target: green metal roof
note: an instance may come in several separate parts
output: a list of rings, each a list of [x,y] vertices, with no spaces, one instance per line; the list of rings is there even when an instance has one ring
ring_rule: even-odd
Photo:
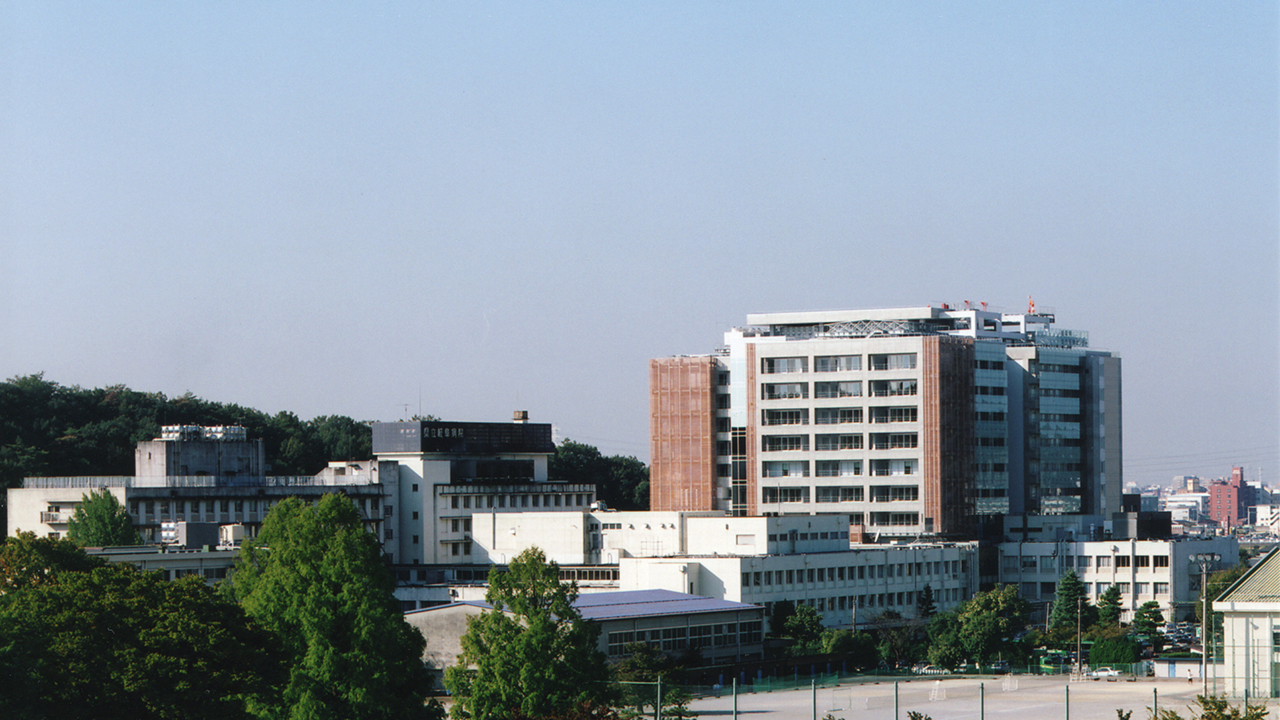
[[[1280,602],[1280,548],[1275,548],[1218,597],[1214,602]]]

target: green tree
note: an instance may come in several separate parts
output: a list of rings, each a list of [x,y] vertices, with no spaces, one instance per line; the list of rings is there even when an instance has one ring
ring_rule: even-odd
[[[1120,635],[1095,640],[1090,653],[1089,664],[1094,667],[1100,667],[1108,665],[1125,665],[1137,662],[1141,654],[1141,645],[1129,635]]]
[[[79,545],[86,547],[129,546],[142,544],[141,537],[134,527],[131,518],[126,509],[108,489],[104,488],[99,491],[91,491],[83,496],[83,501],[69,520],[67,537]]]
[[[1102,594],[1099,598],[1098,607],[1098,624],[1107,627],[1118,626],[1123,608],[1121,594],[1118,585],[1112,584]]]
[[[1158,631],[1166,623],[1158,601],[1152,600],[1146,602],[1135,611],[1132,627],[1134,632],[1155,639]]]
[[[1003,585],[986,592],[980,592],[957,609],[960,628],[960,639],[968,659],[980,664],[987,664],[1003,655],[1008,655],[1014,651],[1011,638],[1025,626],[1025,616],[1030,608],[1013,585]]]
[[[280,639],[279,651],[291,671],[278,703],[262,707],[262,716],[273,718],[413,718],[429,714],[422,702],[431,685],[421,659],[425,642],[419,632],[405,622],[397,600],[393,597],[394,583],[375,538],[365,530],[361,516],[349,498],[330,493],[310,507],[293,497],[277,504],[267,516],[257,537],[242,546],[240,557],[226,586],[253,619],[274,632]]]
[[[445,683],[455,700],[452,712],[455,718],[484,720],[514,717],[518,712],[533,717],[551,716],[559,710],[583,703],[604,704],[609,698],[608,671],[604,656],[596,649],[599,627],[582,619],[574,604],[578,594],[576,583],[561,583],[557,563],[547,561],[541,549],[529,548],[516,557],[505,572],[491,569],[486,600],[493,608],[468,620],[468,629],[461,639],[462,651],[455,666],[446,669]]]
[[[679,662],[649,643],[637,642],[626,646],[626,657],[614,664],[612,668],[620,705],[626,708],[622,714],[624,718],[637,718],[649,715],[651,710],[656,712],[659,681],[665,683],[662,688],[662,718],[676,717],[687,711],[690,696],[670,681],[684,669]]]
[[[647,510],[649,506],[648,485],[648,468],[638,459],[628,456],[603,456],[596,447],[566,439],[556,449],[548,464],[548,478],[553,481],[596,485],[598,498],[610,507],[622,510]]]
[[[856,668],[863,669],[876,667],[880,661],[880,655],[874,639],[869,633],[861,631],[852,631],[845,629],[830,629],[823,632],[820,641],[822,654],[848,657]]]
[[[1076,627],[1087,628],[1097,622],[1097,609],[1088,600],[1081,580],[1074,570],[1069,570],[1060,577],[1057,584],[1053,609],[1048,622],[1049,630],[1069,629],[1073,638]]]
[[[0,673],[11,685],[0,696],[0,717],[60,717],[72,719],[249,718],[252,707],[270,698],[283,673],[273,651],[273,637],[252,624],[238,605],[219,598],[200,578],[190,577],[171,582],[123,563],[101,566],[88,571],[59,571],[56,581],[30,585],[0,596]]]
[[[0,596],[29,587],[55,582],[62,572],[85,572],[104,565],[106,561],[89,556],[77,545],[69,539],[37,538],[34,533],[28,531],[0,540]]]
[[[936,612],[936,605],[933,591],[930,584],[926,584],[918,594],[917,599],[917,617],[924,620],[931,618]]]
[[[959,666],[965,661],[966,651],[961,635],[962,631],[960,619],[958,612],[938,612],[930,619],[928,627],[928,644],[927,655],[929,662],[939,667],[951,670]]]
[[[789,619],[795,612],[796,606],[792,601],[784,599],[774,603],[769,616],[769,631],[771,636],[778,637],[784,637],[786,624]]]
[[[796,607],[795,611],[787,620],[784,627],[784,636],[793,642],[787,653],[794,656],[812,655],[821,651],[820,639],[823,631],[822,620],[813,606],[802,603]]]
[[[887,610],[870,622],[878,638],[878,651],[883,658],[899,667],[906,667],[925,655],[925,649],[920,642],[921,626],[918,622],[906,621],[897,611]]]

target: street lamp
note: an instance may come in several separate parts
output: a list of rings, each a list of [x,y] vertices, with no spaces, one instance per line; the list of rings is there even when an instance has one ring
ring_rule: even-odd
[[[1207,659],[1212,629],[1212,624],[1208,609],[1207,574],[1209,567],[1221,560],[1221,555],[1214,553],[1192,554],[1189,559],[1192,564],[1199,566],[1201,573],[1202,611],[1201,633],[1202,649],[1202,695],[1208,696],[1207,685]]]

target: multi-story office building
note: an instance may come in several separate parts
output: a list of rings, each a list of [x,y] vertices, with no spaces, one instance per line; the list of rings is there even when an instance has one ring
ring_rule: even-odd
[[[261,475],[264,465],[262,440],[247,438],[243,427],[166,426],[160,438],[137,444],[134,476],[52,477],[26,478],[21,488],[8,489],[8,534],[27,529],[41,535],[62,536],[85,493],[102,488],[112,493],[126,507],[143,538],[149,542],[161,542],[166,524],[189,522],[243,525],[247,537],[255,536],[271,507],[288,496],[313,501],[326,493],[343,492],[359,507],[368,529],[378,537],[393,564],[410,566],[464,561],[471,557],[471,512],[513,512],[526,509],[583,510],[595,503],[595,486],[549,482],[546,461],[554,451],[550,425],[528,423],[526,415],[518,412],[514,423],[415,422],[373,424],[374,460],[332,463],[315,476],[286,477]]]
[[[1194,618],[1194,606],[1199,597],[1201,576],[1192,558],[1200,555],[1213,554],[1219,558],[1209,570],[1215,572],[1234,566],[1238,559],[1238,541],[1233,535],[1172,540],[1131,539],[1100,541],[1010,542],[999,545],[1000,563],[999,583],[1016,585],[1025,599],[1042,607],[1056,598],[1057,581],[1068,571],[1074,571],[1083,583],[1086,596],[1094,605],[1110,587],[1117,587],[1121,594],[1123,620],[1130,621],[1135,610],[1148,601],[1157,601],[1166,619],[1179,621]]]
[[[708,356],[664,358],[651,361],[651,510],[721,510],[735,515],[843,513],[877,536],[970,535],[976,518],[1015,514],[1075,514],[1107,517],[1121,509],[1120,360],[1109,353],[1088,349],[1085,333],[1052,329],[1055,317],[1045,313],[1010,314],[944,307],[748,315],[748,326],[728,331],[722,348]]]

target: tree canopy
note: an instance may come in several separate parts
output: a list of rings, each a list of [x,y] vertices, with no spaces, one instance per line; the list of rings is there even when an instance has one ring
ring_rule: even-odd
[[[821,638],[823,631],[821,618],[813,606],[803,603],[797,606],[792,614],[786,619],[784,627],[784,636],[791,640],[793,644],[788,651],[792,656],[799,656],[815,654],[821,651]]]
[[[12,378],[0,384],[0,489],[19,486],[24,477],[45,476],[132,475],[134,471],[134,449],[137,443],[158,437],[162,425],[240,425],[246,427],[250,438],[262,438],[272,475],[310,475],[321,471],[330,460],[368,459],[372,455],[369,424],[341,416],[321,416],[305,422],[287,411],[271,415],[250,408],[204,400],[189,393],[170,399],[162,393],[135,391],[121,385],[92,389],[60,385],[37,374]],[[6,496],[0,491],[0,508]]]
[[[265,520],[258,536],[242,546],[241,555],[225,587],[238,599],[250,617],[279,636],[279,651],[291,670],[277,703],[264,709],[263,716],[274,718],[313,719],[411,718],[427,716],[423,701],[431,682],[420,659],[425,643],[419,631],[407,624],[393,595],[394,581],[375,538],[365,529],[358,511],[348,498],[331,493],[310,507],[293,497],[276,505]]]
[[[272,652],[271,636],[253,625],[238,606],[221,598],[197,576],[170,582],[125,563],[108,565],[91,559],[64,540],[37,539],[26,534],[15,542],[11,537],[3,548],[5,593],[0,594],[0,677],[7,678],[6,690],[0,694],[0,717],[62,717],[72,719],[249,718],[252,707],[271,695],[283,672]]]
[[[1132,627],[1133,631],[1139,634],[1154,638],[1159,630],[1164,626],[1165,620],[1158,601],[1152,600],[1146,602],[1135,611]]]
[[[644,463],[632,456],[603,456],[596,447],[566,439],[557,446],[555,454],[549,459],[548,474],[549,480],[585,484],[596,484],[597,496],[611,508],[622,510],[649,510],[648,469]]]
[[[1107,627],[1118,627],[1123,608],[1121,592],[1118,585],[1112,584],[1099,596],[1098,609],[1098,624]]]
[[[83,494],[83,501],[72,516],[68,524],[68,538],[82,547],[127,546],[142,544],[141,537],[133,525],[132,520],[126,509],[107,488]]]
[[[459,719],[487,720],[491,718],[548,717],[565,708],[586,704],[603,704],[610,694],[606,659],[597,649],[599,627],[582,619],[573,604],[577,596],[577,584],[560,582],[558,564],[547,561],[541,549],[529,548],[516,557],[505,571],[491,569],[486,600],[493,608],[469,620],[457,665],[446,669],[445,684],[454,697],[453,716]]]
[[[1025,624],[1025,617],[1029,607],[1013,585],[1003,585],[989,591],[979,593],[959,606],[953,613],[938,613],[932,618],[929,628],[929,656],[937,663],[951,667],[963,659],[985,665],[1001,656],[1008,656],[1016,652],[1011,639]]]

